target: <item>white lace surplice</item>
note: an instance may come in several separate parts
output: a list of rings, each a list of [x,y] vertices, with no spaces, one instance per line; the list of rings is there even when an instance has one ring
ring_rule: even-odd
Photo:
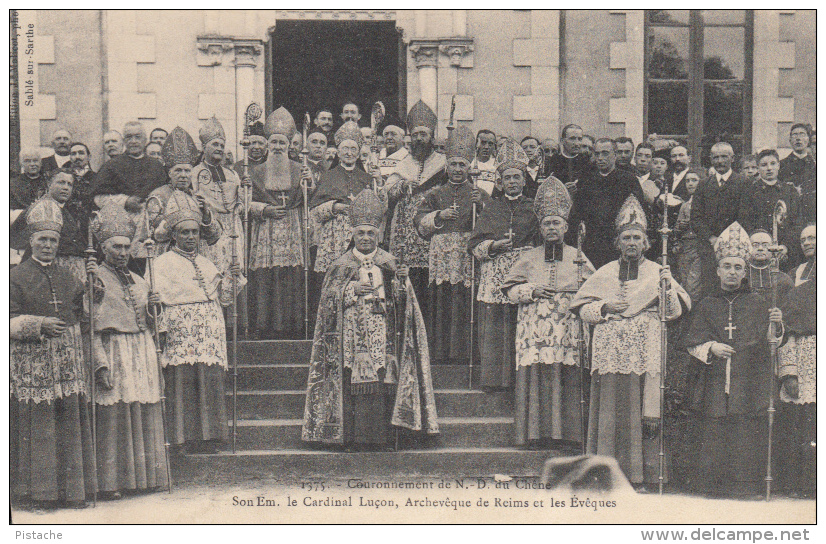
[[[796,366],[799,386],[799,395],[797,399],[791,399],[786,393],[784,388],[780,387],[780,401],[797,404],[816,403],[816,334],[807,336],[790,336],[787,342],[779,348],[778,353],[781,368],[790,362]]]
[[[520,304],[516,332],[516,367],[538,364],[553,364],[558,363],[575,366],[579,364],[579,354],[578,350],[579,328],[577,317],[567,310],[574,293],[554,293],[551,299],[539,299],[532,303]],[[516,290],[523,288],[533,289],[533,285],[521,285],[512,288]]]
[[[100,405],[113,405],[119,402],[131,403],[136,402],[150,404],[160,402],[161,386],[158,363],[152,333],[146,330],[139,333],[117,333],[96,335],[95,340],[96,359],[100,361],[103,357],[107,363],[113,388],[109,390],[98,387],[96,391],[96,403]]]

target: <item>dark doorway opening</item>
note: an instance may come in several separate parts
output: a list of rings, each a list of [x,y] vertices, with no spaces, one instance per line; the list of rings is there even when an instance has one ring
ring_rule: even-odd
[[[300,130],[304,113],[309,112],[312,118],[320,107],[332,108],[336,127],[341,124],[340,115],[344,101],[355,101],[362,116],[360,126],[369,126],[371,107],[375,101],[382,100],[388,116],[397,117],[399,111],[406,111],[406,55],[400,33],[393,21],[278,21],[272,33],[270,56],[272,69],[269,77],[268,112],[283,105],[293,115]]]

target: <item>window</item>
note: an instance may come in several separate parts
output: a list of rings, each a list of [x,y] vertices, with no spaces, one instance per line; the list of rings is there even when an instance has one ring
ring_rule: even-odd
[[[751,148],[751,85],[753,29],[751,10],[646,10],[646,44],[645,133],[685,140],[694,159],[708,167],[710,147],[719,140],[731,143],[738,157]]]

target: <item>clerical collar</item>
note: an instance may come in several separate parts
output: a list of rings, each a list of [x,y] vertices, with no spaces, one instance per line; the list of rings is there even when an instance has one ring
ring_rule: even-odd
[[[803,155],[792,150],[792,154],[799,159],[804,159],[809,155],[808,151],[804,151]]]
[[[345,170],[349,172],[353,171],[355,169],[356,165],[355,162],[353,165],[349,166],[345,165],[344,163],[340,163],[341,167]]]
[[[544,246],[545,252],[545,261],[548,262],[558,261],[562,261],[563,257],[564,243],[560,241],[552,243],[546,241]]]
[[[727,290],[722,287],[722,285],[719,286],[719,294],[724,297],[734,295],[738,295],[748,291],[749,289],[748,282],[745,280],[743,280],[740,285],[740,286],[733,290]]]
[[[617,167],[612,167],[611,170],[606,173],[602,173],[601,170],[599,173],[601,176],[606,177],[610,175],[616,168]]]
[[[54,261],[46,262],[42,261],[38,259],[32,255],[32,260],[33,260],[39,264],[44,267],[49,267],[53,262]]]
[[[134,160],[139,160],[143,158],[144,158],[145,154],[143,153],[139,154],[141,155],[135,156],[128,154],[125,155],[128,157]]]
[[[353,253],[356,258],[362,263],[368,261],[373,262],[376,254],[377,254],[378,248],[374,249],[371,253],[367,254],[361,253],[357,248],[353,248]]]
[[[569,159],[573,159],[579,156],[579,154],[571,155],[566,154],[566,153],[563,148],[561,151],[560,149],[560,153],[564,158]]]
[[[768,186],[773,186],[777,184],[778,180],[779,179],[770,180],[766,180],[761,177],[760,180],[762,183]]]
[[[118,267],[104,261],[103,266],[111,270],[122,283],[131,284],[135,284],[134,280],[126,267]]]
[[[623,258],[618,259],[619,269],[619,280],[620,282],[637,280],[639,271],[639,260],[627,261]]]
[[[458,187],[464,185],[466,182],[466,180],[464,180],[460,182],[455,182],[449,179],[448,182],[451,185],[455,187]]]
[[[507,200],[511,201],[515,201],[519,199],[522,195],[523,194],[521,191],[520,193],[514,196],[506,195],[508,194],[504,193],[503,194]]]
[[[190,260],[194,260],[198,254],[197,247],[193,252],[188,252],[184,250],[177,246],[172,246],[171,250]]]

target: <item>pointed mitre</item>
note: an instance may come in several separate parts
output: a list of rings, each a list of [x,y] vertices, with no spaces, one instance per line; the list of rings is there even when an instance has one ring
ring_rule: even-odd
[[[716,260],[719,261],[724,258],[729,257],[738,257],[747,262],[752,249],[751,241],[748,234],[738,222],[734,222],[721,233],[715,243],[714,247]]]
[[[560,180],[553,176],[541,181],[536,194],[534,202],[534,210],[537,217],[540,221],[544,218],[550,216],[558,216],[567,221],[572,205],[572,200],[566,187]]]
[[[412,133],[416,127],[425,127],[430,129],[432,134],[435,135],[437,123],[437,119],[436,115],[430,107],[420,99],[410,110],[407,117],[407,123],[408,133]]]
[[[336,147],[346,140],[350,140],[355,141],[360,149],[364,143],[364,138],[358,125],[352,121],[347,121],[337,130],[334,136]]]
[[[121,204],[113,202],[109,202],[96,212],[92,219],[92,229],[96,239],[100,242],[104,242],[110,238],[117,236],[127,237],[131,240],[134,236],[136,228],[132,214],[129,214]]]
[[[445,147],[445,159],[448,160],[455,157],[463,158],[470,163],[475,155],[475,135],[465,126],[460,126],[450,132],[447,139]]]
[[[283,135],[290,141],[297,130],[293,116],[282,106],[271,113],[267,118],[264,127],[264,136],[268,139],[275,134]]]
[[[203,124],[199,131],[199,138],[202,144],[205,145],[213,140],[218,139],[226,140],[225,132],[221,124],[214,115]]]
[[[634,195],[630,195],[625,201],[621,207],[615,221],[616,233],[618,234],[627,229],[632,228],[636,228],[647,233],[647,220],[645,212],[642,206]]]
[[[193,197],[181,190],[174,190],[167,201],[166,205],[163,212],[163,217],[155,230],[154,238],[158,241],[166,241],[170,239],[173,229],[180,223],[187,220],[193,220],[200,224],[202,220],[202,215],[198,203]]]
[[[26,214],[26,221],[29,234],[32,234],[43,231],[52,231],[60,233],[62,228],[63,222],[62,210],[56,201],[48,196],[44,196],[33,203],[29,208]]]
[[[199,152],[191,136],[183,129],[183,128],[176,126],[166,139],[162,147],[161,156],[163,163],[167,168],[171,168],[179,164],[194,164],[198,158]]]
[[[383,218],[384,212],[384,205],[372,189],[363,189],[356,197],[352,203],[349,210],[349,217],[351,226],[356,227],[364,225],[369,225],[379,229]]]
[[[529,163],[529,159],[526,153],[520,144],[509,137],[500,147],[499,151],[496,158],[497,171],[501,174],[507,169],[514,168],[525,171]]]

